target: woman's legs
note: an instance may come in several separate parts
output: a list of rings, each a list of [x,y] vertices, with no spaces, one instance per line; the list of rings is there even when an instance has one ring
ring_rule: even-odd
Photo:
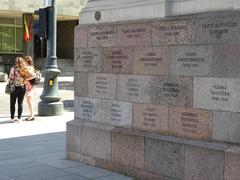
[[[11,93],[10,96],[10,107],[11,119],[13,120],[14,119],[15,109],[16,97],[16,93],[14,92],[15,93]]]
[[[19,86],[18,99],[18,119],[21,119],[21,117],[23,110],[23,101],[25,93],[25,88],[26,87],[22,86],[20,88]]]
[[[26,96],[28,106],[30,115],[29,114],[30,119],[32,117],[34,117],[33,110],[33,97],[31,96]]]

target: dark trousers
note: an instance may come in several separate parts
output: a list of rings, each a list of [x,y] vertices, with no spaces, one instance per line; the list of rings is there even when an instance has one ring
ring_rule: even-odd
[[[21,86],[17,87],[16,85],[15,90],[15,92],[10,94],[10,105],[11,119],[14,119],[15,109],[16,100],[18,103],[18,119],[20,119],[23,111],[23,101],[25,93],[25,86]]]

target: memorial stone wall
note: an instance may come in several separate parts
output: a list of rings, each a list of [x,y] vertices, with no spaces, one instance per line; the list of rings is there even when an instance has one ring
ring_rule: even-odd
[[[239,179],[240,175],[240,48],[240,11],[226,11],[164,18],[141,21],[134,21],[113,23],[80,25],[75,30],[75,120],[67,123],[67,158],[78,160],[85,163],[123,173],[142,179],[201,180],[228,180]]]

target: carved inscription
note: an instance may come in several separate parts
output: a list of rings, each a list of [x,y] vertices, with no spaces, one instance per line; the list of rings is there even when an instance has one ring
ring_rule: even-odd
[[[100,94],[107,94],[108,90],[108,85],[109,85],[107,77],[102,76],[98,76],[97,75],[95,84],[96,90],[96,92]]]
[[[82,119],[85,120],[92,120],[93,118],[93,114],[94,104],[89,100],[83,100],[80,106],[80,107],[82,110]]]
[[[191,91],[191,87],[192,87],[190,79],[184,78],[174,78],[162,76],[158,77],[153,77],[152,80],[150,88],[151,102],[155,104],[163,104],[185,106],[191,106],[192,102]]]
[[[198,123],[198,114],[193,112],[182,112],[181,115],[180,119],[182,127],[182,131],[187,133],[191,133],[195,134],[197,133]]]
[[[213,47],[211,46],[176,46],[171,48],[171,74],[177,75],[188,76],[206,76],[210,73],[211,63],[213,60]]]
[[[170,132],[176,135],[197,139],[198,139],[205,138],[203,139],[211,138],[212,128],[212,113],[208,111],[204,110],[188,108],[172,107],[169,110],[169,127]]]
[[[104,73],[132,73],[132,66],[133,50],[130,48],[106,48],[102,51],[104,51],[103,55],[102,64],[103,64],[102,67]]]
[[[179,21],[162,21],[157,23],[153,23],[153,44],[155,45],[174,44],[188,44],[192,42],[194,37],[194,21],[192,20],[185,20]]]
[[[231,94],[229,90],[228,91],[228,86],[224,84],[214,84],[210,90],[211,96],[211,100],[219,102],[219,101],[228,102],[230,97],[231,97]]]
[[[123,112],[122,108],[120,104],[112,104],[111,107],[111,121],[116,122],[120,122],[122,119],[122,112]]]
[[[203,23],[202,22],[201,27],[203,31],[207,31],[208,32],[210,36],[214,36],[217,40],[222,39],[224,34],[228,34],[230,31],[234,30],[238,26],[238,22],[234,22],[230,20],[226,22],[222,22],[218,23],[219,22],[213,23]]]
[[[116,46],[117,38],[117,34],[115,28],[112,26],[98,26],[96,27],[90,27],[88,33],[88,46],[91,47],[109,47]]]
[[[140,96],[140,90],[141,92],[140,87],[140,83],[138,79],[134,78],[129,78],[126,85],[127,85],[127,95],[130,96]]]
[[[118,25],[118,37],[119,45],[122,46],[140,46],[142,45],[147,46],[151,44],[151,25],[147,23],[142,23],[138,24]]]
[[[143,116],[143,126],[145,126],[156,127],[157,115],[156,111],[155,113],[155,108],[147,107],[145,108],[144,109],[144,110],[142,114]]]
[[[105,123],[110,124],[114,126],[118,126],[131,127],[132,125],[132,104],[128,102],[117,101],[107,100],[103,100],[102,103],[102,110],[103,108],[102,117],[102,121]]]

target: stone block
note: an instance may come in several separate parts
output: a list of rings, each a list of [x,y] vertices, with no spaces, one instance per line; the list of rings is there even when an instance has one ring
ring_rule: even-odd
[[[166,106],[159,106],[148,104],[133,104],[133,126],[135,129],[139,129],[150,132],[149,131],[161,133],[167,133],[168,131],[168,107]]]
[[[187,44],[191,44],[194,42],[195,34],[195,21],[192,19],[187,19],[183,20],[167,20],[163,21],[155,22],[152,24],[153,28],[152,40],[154,46],[163,45],[170,45]]]
[[[102,65],[102,72],[105,73],[123,73],[132,74],[133,70],[133,48],[118,48],[114,47],[116,48],[104,48],[103,50]]]
[[[118,25],[118,45],[121,46],[150,46],[151,44],[151,34],[152,28],[150,23],[132,23],[130,24]]]
[[[76,72],[75,70],[74,75],[74,95],[77,96],[88,96],[88,74],[86,73]]]
[[[102,122],[108,124],[113,125],[111,126],[129,127],[129,128],[132,127],[132,103],[120,101],[104,100],[102,100]]]
[[[117,30],[115,26],[107,26],[100,25],[93,27],[89,27],[88,32],[88,47],[109,47],[116,46],[117,44]]]
[[[75,67],[75,71],[86,72],[101,72],[101,61],[102,53],[101,49],[97,48],[82,48],[78,50],[74,50],[76,51],[75,56],[75,61],[74,65]]]
[[[197,18],[196,25],[196,42],[199,43],[205,43],[203,44],[210,43],[239,43],[240,41],[240,21],[239,14],[230,14],[232,13],[222,14],[216,13],[214,17],[214,15],[212,15],[208,17]]]
[[[238,113],[224,112],[218,111],[214,111],[213,114],[213,139],[221,141],[224,141],[234,143],[240,143],[240,114]]]
[[[218,45],[214,46],[214,52],[212,68],[211,73],[212,71],[212,77],[222,77],[235,78],[239,78],[240,76],[239,70],[240,68],[239,58],[240,56],[240,45],[234,44],[226,44],[222,45]]]
[[[88,82],[89,96],[92,97],[104,98],[111,99],[116,99],[116,75],[112,74],[103,74],[89,73],[88,76]]]
[[[147,171],[144,169],[134,168],[136,167],[125,166],[122,164],[114,162],[98,159],[96,159],[96,166],[105,169],[109,169],[107,170],[118,172],[129,176],[134,177],[139,180],[164,180],[166,179],[161,179],[163,178],[159,175],[155,173],[148,171]]]
[[[240,176],[240,150],[239,146],[230,146],[230,148],[226,151],[225,156],[225,163],[224,176],[224,180],[238,180]]]
[[[100,99],[85,97],[76,97],[75,102],[75,118],[79,119],[83,121],[91,121],[101,123],[101,101]]]
[[[134,56],[133,73],[136,74],[168,74],[169,70],[170,59],[169,58],[169,48],[167,47],[135,47],[134,50]]]
[[[85,48],[87,47],[87,43],[88,39],[87,40],[88,29],[83,27],[77,26],[74,31],[74,48],[78,48],[85,47]]]
[[[71,121],[67,122],[66,133],[66,152],[69,153],[75,153],[79,154],[81,151],[81,125],[79,121],[75,120],[73,121]]]
[[[149,89],[150,76],[146,76],[128,75],[117,75],[117,99],[119,100],[136,102],[149,103],[150,101],[150,97],[148,94]]]
[[[211,72],[212,63],[213,59],[213,47],[211,46],[172,46],[171,49],[171,71],[170,71],[172,75],[187,76],[208,76]]]
[[[240,96],[239,92],[240,86],[240,80],[238,79],[224,78],[194,78],[194,107],[197,108],[207,109],[214,110],[218,110],[236,112],[240,112]]]
[[[212,112],[205,110],[196,109],[190,108],[170,107],[169,110],[169,132],[174,135],[184,137],[196,139],[203,139],[210,140],[212,137]]]
[[[152,76],[149,88],[149,94],[151,98],[151,103],[156,104],[166,105],[173,106],[177,106],[192,107],[193,100],[192,95],[193,97],[193,87],[192,78],[182,77],[162,76]]]
[[[184,173],[185,154],[184,145],[183,145],[179,143],[163,141],[159,139],[150,137],[146,137],[145,140],[145,169],[156,173],[159,174],[173,178],[176,178],[183,179]]]
[[[111,132],[110,130],[106,128],[106,129],[101,127],[88,125],[84,125],[82,128],[82,152],[83,154],[97,158],[108,160],[110,160],[111,146]]]
[[[211,149],[190,146],[186,146],[185,148],[186,152],[185,157],[185,169],[184,180],[192,180],[190,179],[199,180],[207,179],[212,180],[223,180],[224,164],[224,151],[219,151]]]
[[[136,134],[125,132],[123,130],[119,131],[113,131],[112,134],[112,140],[111,153],[112,157],[111,161],[119,163],[125,166],[127,166],[139,168],[143,168],[144,166],[144,136]]]

